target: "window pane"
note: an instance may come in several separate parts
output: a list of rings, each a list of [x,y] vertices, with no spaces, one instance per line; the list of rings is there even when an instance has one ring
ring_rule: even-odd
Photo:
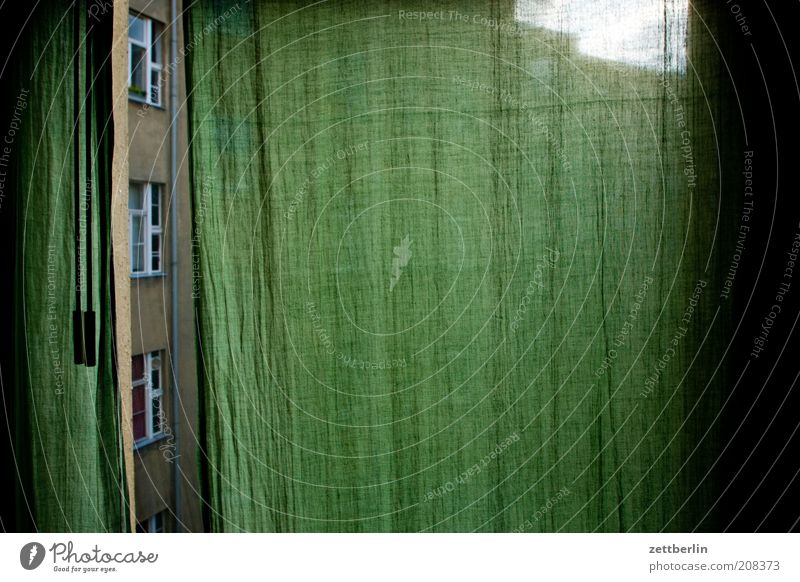
[[[132,394],[132,410],[134,415],[143,414],[146,412],[145,403],[145,398],[146,390],[144,385],[133,387]]]
[[[144,248],[143,244],[132,245],[131,268],[131,272],[136,273],[140,273],[144,272]]]
[[[132,238],[131,243],[134,244],[144,244],[144,233],[145,225],[142,215],[131,215],[131,234]]]
[[[129,209],[138,210],[142,210],[144,205],[144,192],[143,185],[139,183],[129,183]]]
[[[151,225],[156,226],[160,226],[160,187],[155,184],[151,184]]]
[[[131,218],[131,230],[130,234],[131,244],[131,269],[134,273],[144,271],[145,266],[144,247],[144,232],[145,224],[142,216],[133,215]]]
[[[155,272],[159,272],[161,263],[160,256],[160,251],[161,235],[152,235],[151,239],[152,248],[151,267],[151,271]]]
[[[161,48],[163,40],[162,34],[163,28],[161,24],[156,22],[152,22],[151,57],[151,61],[156,64],[162,64],[162,52]]]
[[[160,71],[154,70],[151,71],[150,90],[150,99],[153,104],[159,105],[161,104],[160,95]]]
[[[133,431],[135,440],[140,440],[147,437],[146,430],[146,416],[145,413],[133,414]]]
[[[129,37],[140,42],[144,42],[145,38],[145,33],[146,21],[143,19],[133,15],[129,15]]]
[[[158,390],[161,388],[160,377],[160,370],[156,369],[153,369],[150,374],[151,382],[151,386],[152,390]]]
[[[132,359],[132,381],[136,382],[137,380],[141,380],[144,375],[144,355],[135,355]]]
[[[129,79],[129,91],[130,93],[143,98],[146,97],[145,85],[146,81],[145,72],[146,74],[146,49],[134,45],[130,45],[131,55],[131,69]]]
[[[162,421],[161,414],[161,397],[159,396],[151,399],[152,403],[152,433],[156,434],[161,432]]]

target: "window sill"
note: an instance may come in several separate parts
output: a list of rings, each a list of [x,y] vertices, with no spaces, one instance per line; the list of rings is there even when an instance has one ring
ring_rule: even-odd
[[[132,102],[142,106],[143,108],[150,109],[150,108],[165,111],[166,107],[163,105],[159,105],[150,103],[143,97],[137,96],[139,95],[129,93],[128,98],[129,102]]]
[[[156,443],[167,438],[167,434],[163,432],[159,434],[139,441],[134,442],[134,452],[144,448]]]
[[[165,278],[168,274],[165,272],[160,272],[156,273],[130,273],[130,278],[133,279],[160,278]]]

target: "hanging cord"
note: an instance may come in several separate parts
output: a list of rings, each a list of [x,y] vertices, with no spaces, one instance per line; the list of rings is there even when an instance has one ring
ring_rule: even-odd
[[[96,348],[95,343],[96,315],[94,310],[93,291],[93,231],[92,227],[94,182],[93,175],[94,161],[92,135],[92,122],[94,114],[93,105],[93,68],[92,64],[93,52],[93,25],[90,21],[88,11],[84,11],[86,20],[85,75],[86,79],[85,92],[85,141],[86,205],[86,308],[83,324],[85,364],[89,367],[96,366]]]
[[[92,122],[93,110],[91,76],[92,66],[92,28],[87,10],[86,18],[85,75],[85,133],[84,137],[85,155],[85,204],[81,204],[80,111],[80,80],[81,11],[79,0],[75,0],[73,7],[73,40],[74,44],[73,73],[73,95],[74,205],[75,273],[75,308],[73,312],[73,336],[74,364],[92,367],[96,365],[96,350],[95,341],[96,315],[93,309],[93,238],[92,225],[93,203],[93,173]],[[81,223],[80,218],[84,209],[86,230],[86,277],[84,283],[86,290],[86,312],[82,308],[81,259]]]
[[[77,366],[85,363],[85,358],[83,336],[83,317],[81,301],[81,286],[80,282],[81,264],[80,247],[81,243],[80,222],[79,218],[81,207],[80,199],[81,195],[80,188],[80,81],[80,12],[77,0],[73,4],[73,45],[74,49],[73,64],[73,158],[74,219],[75,293],[75,308],[72,313],[74,362]]]

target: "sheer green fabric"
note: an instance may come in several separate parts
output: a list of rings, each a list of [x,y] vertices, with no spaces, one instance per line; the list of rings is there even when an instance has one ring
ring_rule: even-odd
[[[195,2],[187,7],[185,54],[189,84],[194,276],[202,400],[201,464],[210,528],[215,531],[640,531],[713,529],[714,473],[720,388],[714,366],[724,342],[725,305],[720,308],[720,143],[732,148],[735,136],[711,29],[713,12],[701,15],[679,1],[596,2],[473,1],[432,4],[348,1],[239,3],[232,1]]]
[[[5,499],[13,506],[3,523],[3,529],[49,531],[126,531],[126,492],[119,425],[119,410],[113,366],[111,293],[112,285],[109,219],[112,128],[109,59],[111,13],[107,11],[102,20],[93,20],[95,52],[87,74],[86,3],[79,3],[81,50],[73,51],[73,12],[62,2],[40,2],[17,21],[5,14],[4,36],[14,41],[3,76],[5,97],[3,169],[5,179],[2,211],[5,273],[12,273],[10,301],[4,303],[4,322],[14,340],[3,360],[3,401],[13,446],[3,465],[8,485],[16,491]],[[95,334],[97,366],[74,365],[72,311],[92,309],[96,314]],[[94,167],[90,178],[94,189],[91,226],[86,220],[87,192],[85,144],[87,115],[93,120],[91,133]],[[81,305],[76,306],[75,291],[76,282],[74,226],[78,220],[81,228]],[[80,213],[75,212],[74,130],[80,132]],[[73,125],[73,69],[80,65],[80,125]],[[86,266],[89,248],[94,258],[91,280]],[[93,97],[89,110],[85,98],[87,78]],[[89,286],[93,290],[92,306],[87,306]],[[93,235],[89,246],[88,228]]]

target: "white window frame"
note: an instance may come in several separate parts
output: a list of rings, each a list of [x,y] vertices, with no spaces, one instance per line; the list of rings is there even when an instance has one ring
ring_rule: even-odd
[[[144,40],[133,39],[128,33],[128,76],[129,98],[135,101],[142,102],[159,107],[163,105],[162,93],[163,75],[163,62],[154,62],[153,51],[153,38],[154,20],[141,14],[129,13],[129,19],[134,18],[142,21],[144,25]],[[130,92],[133,67],[133,46],[143,49],[145,53],[143,65],[145,78],[144,83],[144,96]],[[155,84],[152,79],[154,72],[158,76]],[[155,41],[162,43],[162,38],[156,37]]]
[[[131,277],[154,276],[163,275],[163,206],[164,198],[162,185],[156,183],[131,181],[129,185],[129,195],[133,187],[142,188],[143,199],[142,208],[130,208],[129,202],[129,251],[130,271]],[[134,232],[134,217],[140,217],[143,225],[143,237],[144,249],[143,254],[144,268],[139,271],[134,271],[134,241],[138,241],[139,233]],[[155,195],[157,199],[157,211],[155,215],[156,220],[154,225],[153,200]],[[157,237],[158,249],[154,248],[153,237]],[[157,258],[158,268],[153,268],[153,258]]]
[[[145,416],[145,435],[134,442],[135,446],[139,447],[154,441],[164,434],[163,422],[159,423],[157,431],[153,429],[154,420],[153,409],[153,401],[157,399],[159,403],[158,408],[163,415],[164,373],[161,365],[162,357],[162,351],[152,351],[145,354],[134,355],[144,357],[144,375],[140,378],[132,380],[132,389],[144,386]],[[154,386],[152,380],[152,373],[155,368],[159,371],[159,386]]]

